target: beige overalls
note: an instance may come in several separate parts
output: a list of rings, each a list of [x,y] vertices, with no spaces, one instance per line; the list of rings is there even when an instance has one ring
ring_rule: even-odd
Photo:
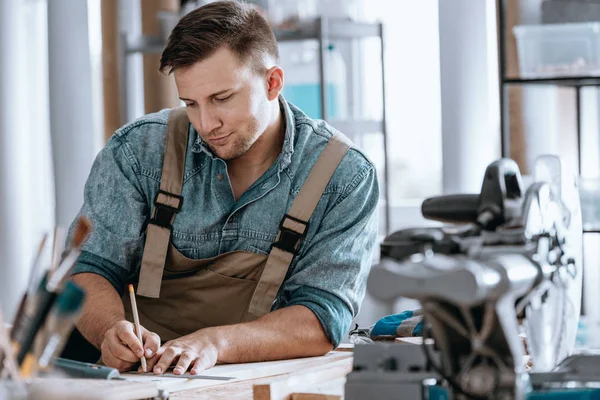
[[[178,108],[171,111],[168,124],[168,131],[159,192],[155,199],[152,216],[147,228],[147,235],[136,293],[140,296],[137,301],[140,323],[147,329],[158,334],[163,342],[174,339],[206,327],[234,324],[259,318],[269,312],[290,265],[308,229],[308,222],[331,177],[350,146],[350,141],[339,132],[335,133],[320,155],[287,214],[283,216],[277,238],[269,254],[265,255],[244,251],[235,251],[221,254],[209,259],[190,259],[181,254],[170,242],[172,223],[183,202],[181,195],[189,130],[189,121],[184,108]],[[130,302],[126,294],[123,299],[127,319],[132,321]]]

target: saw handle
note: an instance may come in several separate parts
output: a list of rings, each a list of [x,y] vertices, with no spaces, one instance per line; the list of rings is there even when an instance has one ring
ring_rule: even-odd
[[[428,219],[451,223],[473,223],[477,218],[477,214],[480,196],[475,194],[457,194],[455,195],[438,196],[426,199],[422,204],[421,209],[423,216]]]
[[[422,204],[421,210],[424,218],[450,223],[478,223],[486,229],[494,229],[509,220],[513,212],[512,208],[518,208],[523,197],[523,188],[520,171],[515,161],[508,159],[501,159],[490,164],[485,172],[480,194],[459,194],[438,196],[426,199]],[[510,204],[516,202],[517,204]]]

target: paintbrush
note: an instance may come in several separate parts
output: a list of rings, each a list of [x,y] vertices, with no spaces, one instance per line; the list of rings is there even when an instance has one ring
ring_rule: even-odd
[[[45,370],[50,366],[51,360],[58,356],[63,349],[66,342],[80,314],[85,297],[85,291],[72,281],[67,281],[64,288],[58,297],[55,304],[49,314],[43,331],[49,333],[47,339],[42,345],[39,352],[39,357],[36,357],[39,368]],[[21,375],[27,375],[22,370]]]
[[[27,289],[22,298],[14,318],[11,330],[11,339],[25,321],[22,320],[27,306],[32,306],[28,303],[31,303],[36,287],[37,279],[40,263],[41,256],[43,252],[48,235],[44,234],[38,248],[38,250],[34,258],[30,271],[28,282]]]
[[[50,269],[51,273],[55,271],[59,264],[63,254],[64,249],[65,237],[65,230],[59,227],[55,227],[54,231],[52,252],[51,259],[51,264]]]
[[[38,276],[41,263],[40,262],[41,257],[48,237],[48,233],[44,233],[44,234],[38,248],[38,250],[34,259],[30,272],[28,283],[26,296],[29,298],[33,297],[34,292],[36,288],[36,284]]]
[[[52,274],[48,281],[47,288],[49,291],[53,291],[62,286],[72,270],[81,252],[81,248],[83,244],[88,237],[92,229],[92,225],[90,221],[87,217],[83,216],[78,219],[77,224],[74,230],[71,242],[71,248],[66,253],[66,254],[56,269]]]
[[[22,333],[13,343],[17,356],[17,361],[21,369],[21,372],[27,374],[28,371],[32,371],[32,363],[36,362],[35,357],[32,351],[32,346],[38,333],[45,322],[48,314],[68,277],[80,254],[82,246],[91,231],[91,222],[85,217],[80,217],[77,221],[73,234],[71,242],[71,247],[55,272],[50,276],[49,271],[45,274],[39,287],[35,297],[35,309],[31,318],[31,322]]]

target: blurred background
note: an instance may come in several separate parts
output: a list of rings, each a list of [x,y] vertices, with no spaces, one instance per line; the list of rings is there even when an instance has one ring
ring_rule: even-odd
[[[502,156],[514,158],[527,175],[537,154],[561,154],[571,168],[581,176],[585,229],[584,313],[600,320],[600,291],[599,244],[595,214],[600,168],[599,108],[600,41],[600,0],[260,0],[252,1],[271,22],[279,42],[285,78],[284,96],[315,118],[323,118],[353,139],[376,164],[382,189],[380,205],[381,220],[380,239],[395,230],[427,224],[419,214],[423,198],[443,193],[478,192],[486,165]],[[150,0],[0,0],[0,308],[10,318],[27,280],[29,265],[41,235],[57,226],[68,227],[83,201],[83,187],[95,156],[118,127],[147,113],[179,105],[173,79],[157,72],[160,54],[172,27],[184,13],[211,1]],[[367,325],[396,310],[414,306],[404,299],[394,304],[380,304],[367,296],[356,323]]]

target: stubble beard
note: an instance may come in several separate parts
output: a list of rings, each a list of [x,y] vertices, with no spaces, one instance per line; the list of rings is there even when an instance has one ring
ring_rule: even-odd
[[[215,154],[220,158],[226,161],[234,160],[241,157],[249,151],[252,146],[256,141],[257,138],[253,137],[249,137],[241,135],[236,135],[236,133],[233,133],[232,138],[232,142],[224,149],[216,147],[209,145],[214,154]]]

